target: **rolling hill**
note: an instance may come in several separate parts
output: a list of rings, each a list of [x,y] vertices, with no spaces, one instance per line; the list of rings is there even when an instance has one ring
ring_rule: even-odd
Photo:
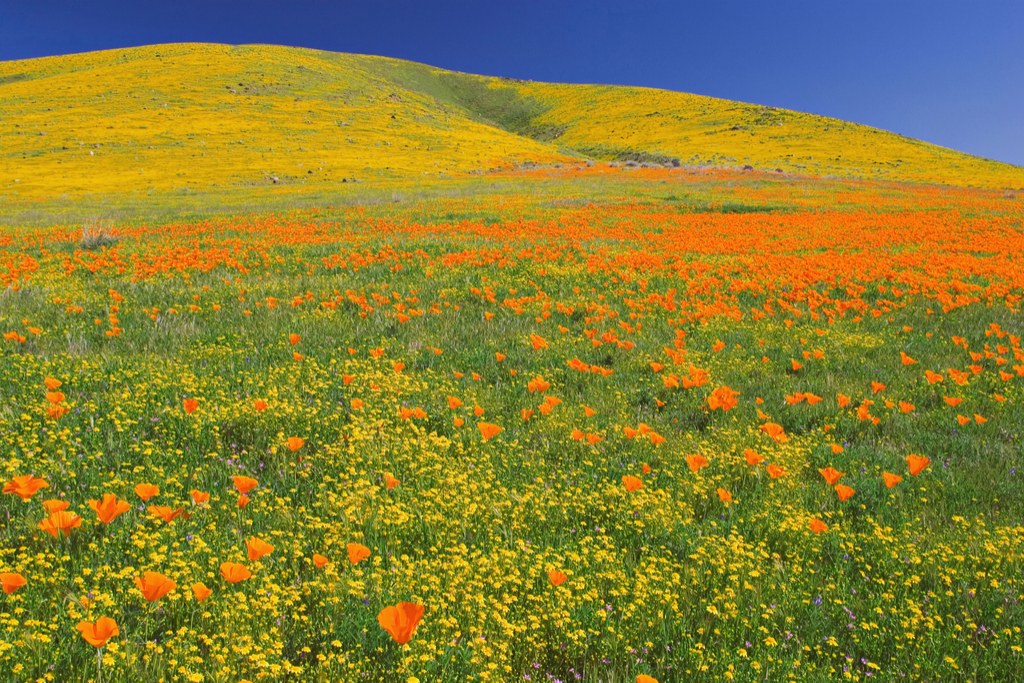
[[[401,60],[265,45],[170,44],[0,63],[0,195],[26,198],[161,192],[185,188],[298,186],[321,189],[354,181],[387,184],[419,183],[517,165],[577,162],[583,159],[631,161],[685,166],[742,167],[811,175],[884,179],[985,187],[1024,187],[1024,168],[980,158],[865,126],[802,113],[689,94],[631,87],[535,83],[452,72]]]

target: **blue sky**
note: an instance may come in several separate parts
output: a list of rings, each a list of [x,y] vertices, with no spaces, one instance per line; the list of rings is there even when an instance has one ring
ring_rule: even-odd
[[[961,1],[869,0],[659,2],[651,0],[614,1],[402,2],[395,0],[330,1],[120,0],[1,0],[0,5],[0,60],[6,60],[166,42],[271,43],[404,58],[460,71],[533,80],[650,86],[787,108],[846,119],[994,159],[1024,165],[1024,0]]]

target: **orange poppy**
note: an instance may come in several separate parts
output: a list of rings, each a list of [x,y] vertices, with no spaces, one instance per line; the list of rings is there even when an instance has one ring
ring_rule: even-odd
[[[842,502],[854,495],[855,491],[854,489],[848,486],[841,484],[837,484],[834,488],[839,497]]]
[[[250,537],[246,542],[247,554],[249,561],[257,561],[262,557],[270,554],[274,551],[274,547],[270,544],[256,537]]]
[[[114,519],[130,509],[131,505],[126,501],[122,500],[118,500],[116,494],[110,493],[105,493],[101,501],[93,500],[89,500],[88,504],[93,511],[95,511],[100,522],[107,524],[111,523]]]
[[[524,421],[528,421],[531,416],[533,415],[534,411],[533,409],[521,409],[521,416]]]
[[[901,351],[900,353],[902,364],[905,366],[917,363],[917,361],[906,354],[905,352]]]
[[[913,476],[917,476],[926,468],[927,468],[931,461],[929,457],[911,454],[906,458],[910,474]]]
[[[237,583],[241,581],[246,580],[252,576],[250,571],[244,565],[231,562],[225,562],[220,565],[220,572],[224,579],[230,583]]]
[[[48,377],[44,378],[44,383],[49,390],[54,391],[61,386],[62,386],[62,382],[54,378]]]
[[[830,486],[834,486],[844,474],[831,466],[823,469],[819,469],[820,472]]]
[[[314,554],[312,558],[315,568],[321,568],[329,564],[330,560],[326,557],[322,555],[318,554]]]
[[[944,401],[951,407],[955,407],[960,404],[964,400],[962,398],[946,397],[944,395]]]
[[[346,387],[348,385],[355,379],[354,375],[344,374],[342,375],[343,383]]]
[[[147,508],[147,511],[152,515],[161,518],[165,523],[170,523],[179,516],[184,515],[184,509],[180,507],[176,508],[173,508],[169,506],[158,506],[154,505]]]
[[[841,393],[837,393],[837,401],[840,408],[845,408],[851,402],[851,398]]]
[[[55,538],[59,538],[61,532],[67,538],[70,534],[70,530],[81,526],[82,519],[75,514],[67,511],[60,511],[50,515],[50,516],[39,523],[38,528],[50,534]]]
[[[649,435],[650,440],[653,445],[658,445],[665,442],[666,438],[654,431],[651,431]]]
[[[56,499],[51,499],[49,500],[43,501],[42,505],[46,510],[49,515],[60,511],[66,510],[70,505],[68,501]]]
[[[352,410],[361,410],[364,406],[363,400],[359,399],[350,399],[350,406]]]
[[[304,355],[297,352],[293,352],[293,359],[298,362],[298,361],[302,361],[304,359]]]
[[[49,483],[44,479],[35,477],[30,474],[26,475],[15,476],[3,486],[2,492],[6,494],[13,494],[19,496],[23,501],[27,501],[36,493],[41,489],[49,487]]]
[[[147,483],[140,483],[134,487],[134,490],[139,497],[144,501],[148,501],[150,498],[159,494],[159,487],[155,485]]]
[[[977,424],[981,424],[987,422],[988,420],[980,415],[976,413],[974,415],[975,421]]]
[[[393,638],[400,645],[405,645],[411,638],[416,627],[425,612],[424,607],[416,603],[402,602],[397,605],[384,608],[378,615],[378,622]]]
[[[628,493],[639,489],[643,487],[643,483],[639,478],[632,475],[623,475],[622,482]]]
[[[936,373],[930,370],[926,370],[925,373],[926,378],[930,385],[944,380],[944,376],[940,373]]]
[[[240,494],[246,494],[257,486],[258,486],[258,482],[256,479],[242,475],[234,475],[232,479],[234,487],[238,490]]]
[[[874,395],[880,392],[886,388],[886,385],[882,383],[876,381],[872,381],[871,384]]]
[[[208,598],[212,594],[212,590],[200,582],[193,584],[192,589],[194,596],[197,601],[201,602]]]
[[[708,396],[707,401],[710,410],[714,410],[720,407],[723,411],[727,411],[736,406],[738,402],[736,397],[740,394],[727,386],[722,386],[715,390]]]
[[[393,364],[393,369],[395,373],[401,373],[405,366],[403,362],[394,361]]]
[[[829,527],[822,521],[816,518],[812,518],[810,522],[810,527],[811,531],[815,533],[819,533],[827,531]]]
[[[465,422],[462,418],[457,417],[453,419],[453,422],[455,427],[459,427],[463,426]]]
[[[767,466],[766,470],[769,475],[774,479],[776,479],[787,474],[785,468],[772,463]]]
[[[0,573],[0,585],[2,587],[5,594],[11,594],[28,583],[25,577],[18,573]]]
[[[656,679],[648,675],[644,674],[639,674],[636,679],[636,683],[659,683]]]
[[[291,345],[295,345],[301,341],[301,336],[297,334],[291,333],[293,334],[289,334],[289,340]]]
[[[788,437],[785,433],[783,427],[778,424],[769,422],[760,426],[760,430],[768,435],[777,443],[784,443],[788,442]]]
[[[371,550],[365,546],[358,543],[350,543],[346,546],[350,563],[354,565],[367,558],[371,555]]]
[[[902,477],[888,472],[883,472],[883,477],[885,484],[887,488],[891,488],[902,481]]]
[[[77,628],[81,633],[83,638],[91,645],[98,648],[104,647],[109,639],[119,635],[119,629],[115,620],[109,617],[101,617],[94,623],[83,621],[78,623]]]
[[[192,398],[188,398],[183,400],[183,406],[186,414],[190,414],[196,410],[198,406],[198,400]]]
[[[571,438],[578,441],[583,440],[585,433],[577,428],[574,428],[570,434]]]
[[[198,505],[202,505],[208,502],[211,494],[194,489],[189,492],[193,500],[194,504]]]
[[[700,468],[708,466],[708,461],[702,456],[698,454],[691,454],[686,456],[686,461],[691,471],[695,473],[699,471]]]
[[[597,411],[594,410],[588,406],[583,406],[585,417],[591,417],[595,415]]]
[[[627,438],[634,438],[639,434],[639,430],[632,428],[627,426],[623,428],[624,433]]]
[[[961,415],[958,414],[957,417],[958,423],[962,426],[967,424],[971,422],[971,418]]]
[[[388,490],[392,489],[399,484],[400,484],[400,480],[396,479],[389,473],[385,473],[384,476],[385,483]]]
[[[742,452],[748,465],[755,466],[763,462],[764,458],[751,448],[747,448]]]
[[[500,363],[501,362],[506,358],[505,354],[499,352],[495,352],[496,361]]]
[[[567,576],[563,573],[557,570],[549,570],[548,575],[549,579],[552,585],[556,587],[560,585],[567,580]]]
[[[915,406],[909,402],[900,401],[898,404],[900,408],[903,413],[908,413],[914,410]]]
[[[477,426],[481,433],[483,440],[486,441],[500,433],[503,429],[498,425],[485,422],[479,422]]]
[[[163,574],[156,572],[146,571],[143,578],[135,577],[135,584],[148,602],[154,602],[162,598],[170,591],[176,588],[176,583]]]
[[[652,471],[651,467],[647,464],[646,463],[642,463],[642,471],[644,474],[648,474]]]
[[[49,392],[46,394],[46,398],[50,403],[55,405],[60,403],[65,400],[65,395],[60,392]]]
[[[452,396],[448,396],[448,404],[449,408],[454,410],[460,407],[464,406],[464,402],[456,397]]]
[[[716,492],[721,502],[728,504],[728,503],[732,502],[732,496],[730,492],[722,488],[717,488]]]
[[[475,405],[473,411],[475,416],[479,417],[483,415],[485,411],[483,408],[478,405]]]
[[[264,410],[268,407],[268,403],[264,400],[260,399],[256,399],[254,402],[254,406],[257,412],[260,412]]]
[[[294,452],[302,448],[305,442],[303,438],[292,436],[287,439],[287,445],[290,451]]]
[[[602,437],[596,434],[592,434],[588,433],[586,437],[587,442],[591,445],[595,445],[604,439]]]
[[[830,447],[833,453],[834,454],[838,454],[844,451],[844,447],[838,444],[830,444]]]
[[[796,371],[802,369],[803,365],[794,359],[791,359],[791,364],[793,371]]]

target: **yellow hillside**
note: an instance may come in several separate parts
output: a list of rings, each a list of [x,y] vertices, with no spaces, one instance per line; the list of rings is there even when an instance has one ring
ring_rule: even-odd
[[[580,158],[680,161],[683,165],[752,167],[817,175],[881,178],[991,187],[1024,187],[1024,169],[956,152],[871,128],[822,117],[687,94],[638,88],[532,83],[459,74],[399,60],[282,47],[175,44],[0,63],[0,196],[16,193],[20,197],[104,194],[234,186],[298,186],[322,188],[355,180],[379,184],[417,182],[526,162],[553,163]]]

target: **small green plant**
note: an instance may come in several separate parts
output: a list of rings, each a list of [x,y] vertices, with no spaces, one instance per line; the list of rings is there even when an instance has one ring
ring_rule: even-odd
[[[86,222],[82,228],[82,235],[81,240],[78,246],[83,250],[90,251],[114,245],[119,241],[119,237],[116,235],[113,220],[92,219]]]

